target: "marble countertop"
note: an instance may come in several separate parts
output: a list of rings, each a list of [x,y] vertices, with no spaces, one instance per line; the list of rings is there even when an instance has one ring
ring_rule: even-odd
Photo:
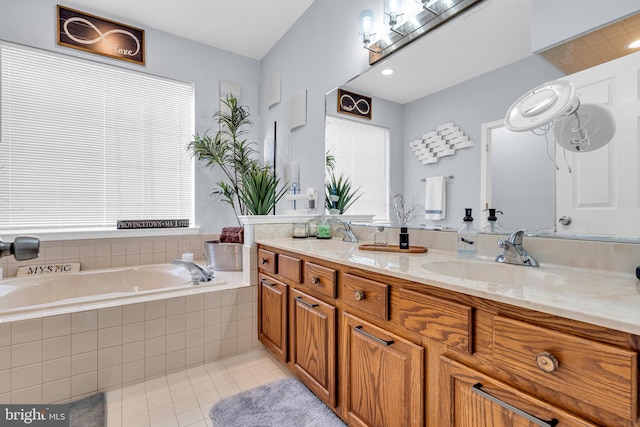
[[[604,271],[543,264],[538,268],[499,264],[490,259],[460,260],[454,252],[431,250],[424,254],[411,254],[358,250],[358,243],[348,243],[340,240],[294,239],[290,237],[256,238],[258,243],[345,265],[364,269],[445,289],[605,327],[640,335],[640,282],[633,275],[613,273]]]

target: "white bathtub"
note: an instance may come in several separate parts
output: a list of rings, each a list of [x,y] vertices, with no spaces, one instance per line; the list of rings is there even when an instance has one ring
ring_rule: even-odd
[[[0,281],[0,322],[12,321],[132,303],[148,301],[211,291],[211,286],[225,284],[223,280],[216,278],[196,286],[192,285],[190,273],[184,268],[173,264],[160,264],[143,266],[116,268],[16,278]]]

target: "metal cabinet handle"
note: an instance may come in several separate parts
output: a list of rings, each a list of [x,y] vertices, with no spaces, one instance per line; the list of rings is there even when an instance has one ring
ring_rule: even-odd
[[[362,301],[365,297],[364,291],[358,290],[354,292],[354,299],[357,301]]]
[[[271,283],[266,280],[266,279],[262,279],[261,278],[260,283],[273,287],[277,285],[276,283]]]
[[[297,301],[311,308],[314,308],[319,306],[318,304],[314,304],[304,301],[301,296],[300,298],[299,296],[294,298]]]
[[[320,278],[317,276],[312,276],[310,280],[312,284],[316,284],[320,283]]]
[[[268,263],[268,259],[266,258],[261,258],[261,264],[263,265]]]
[[[477,383],[472,387],[472,391],[476,393],[485,398],[490,400],[506,409],[515,413],[540,426],[545,427],[555,427],[560,422],[555,418],[548,421],[542,419],[528,413],[509,404],[482,390],[482,383]]]
[[[551,373],[558,369],[559,363],[557,359],[550,353],[545,351],[540,353],[536,357],[536,363],[539,368],[543,371],[547,373]]]
[[[373,335],[367,332],[362,329],[362,326],[355,326],[354,329],[360,333],[380,343],[385,346],[393,345],[394,341],[392,340],[384,340]]]

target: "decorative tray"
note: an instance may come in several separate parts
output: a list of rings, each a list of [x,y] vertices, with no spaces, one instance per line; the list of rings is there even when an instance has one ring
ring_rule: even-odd
[[[429,250],[425,247],[421,246],[410,246],[409,249],[400,249],[398,245],[379,246],[372,244],[363,244],[359,246],[360,251],[361,250],[377,251],[388,252],[411,253],[425,253]]]

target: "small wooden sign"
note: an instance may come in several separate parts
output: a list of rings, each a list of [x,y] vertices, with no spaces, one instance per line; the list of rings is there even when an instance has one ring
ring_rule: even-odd
[[[362,95],[347,91],[342,89],[338,89],[338,112],[353,115],[361,118],[365,118],[371,120],[372,116],[372,98]]]
[[[166,219],[164,220],[121,220],[117,221],[117,229],[140,229],[163,228],[178,228],[189,227],[189,219]]]
[[[34,276],[34,275],[51,274],[74,272],[80,271],[80,263],[60,263],[56,264],[48,264],[28,266],[19,267],[17,273],[17,277]]]
[[[58,45],[64,46],[144,65],[145,61],[144,54],[144,30],[140,29],[57,5],[57,41]]]

